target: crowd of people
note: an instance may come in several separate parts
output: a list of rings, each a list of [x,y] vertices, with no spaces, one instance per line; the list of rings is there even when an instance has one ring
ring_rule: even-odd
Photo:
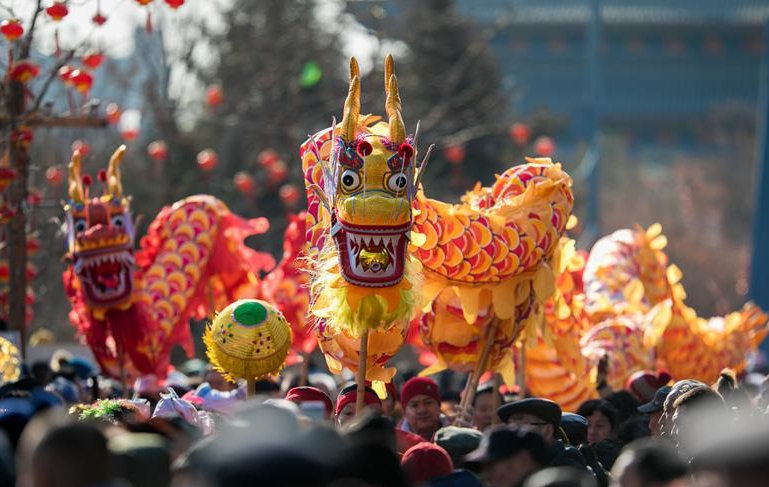
[[[673,381],[663,373],[643,371],[631,376],[624,390],[614,391],[601,382],[596,397],[567,413],[555,402],[487,382],[480,385],[465,410],[456,407],[461,398],[443,381],[421,376],[387,384],[384,390],[371,383],[364,391],[364,412],[356,412],[358,386],[319,372],[259,380],[249,395],[244,384],[229,384],[209,364],[197,359],[182,364],[161,381],[145,376],[124,392],[118,381],[99,376],[96,367],[85,358],[57,353],[49,363],[38,362],[24,368],[21,379],[0,386],[0,486],[41,487],[85,487],[382,486],[593,487],[769,486],[769,431],[765,414],[769,405],[769,382],[757,373],[736,376],[726,369],[714,385],[692,380]]]

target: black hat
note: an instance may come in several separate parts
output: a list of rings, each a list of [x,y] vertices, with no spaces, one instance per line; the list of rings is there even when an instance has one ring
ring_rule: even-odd
[[[554,430],[557,431],[561,419],[562,411],[559,405],[551,400],[540,398],[527,398],[502,405],[497,411],[497,416],[506,424],[510,416],[517,413],[527,413],[533,415],[554,426]]]
[[[478,448],[464,457],[465,464],[483,463],[506,459],[522,451],[527,451],[538,464],[545,465],[549,459],[549,449],[542,436],[532,431],[517,429],[510,429],[503,426],[497,426],[486,431]]]
[[[566,435],[565,439],[570,445],[578,446],[586,441],[589,422],[586,418],[578,414],[566,412],[562,414],[560,425],[561,428]]]
[[[663,386],[657,390],[654,396],[653,400],[638,407],[637,410],[642,413],[647,414],[660,411],[663,409],[665,401],[672,388],[668,386]]]

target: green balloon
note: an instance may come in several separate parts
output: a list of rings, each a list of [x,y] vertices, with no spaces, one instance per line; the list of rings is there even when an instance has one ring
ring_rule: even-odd
[[[303,88],[309,88],[315,85],[319,82],[322,77],[322,71],[320,67],[316,62],[312,61],[308,61],[304,66],[300,78],[300,86]]]

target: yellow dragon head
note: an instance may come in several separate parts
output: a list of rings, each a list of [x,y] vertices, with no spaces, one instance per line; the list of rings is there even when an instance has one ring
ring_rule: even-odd
[[[410,290],[417,265],[408,259],[408,246],[412,221],[412,203],[417,189],[414,138],[407,135],[401,112],[401,104],[392,56],[388,55],[385,62],[385,82],[387,122],[370,123],[377,118],[360,115],[360,74],[357,62],[353,57],[350,62],[350,82],[341,123],[332,127],[329,144],[318,148],[318,139],[312,138],[305,159],[309,158],[322,168],[322,177],[307,183],[317,191],[310,191],[309,207],[314,209],[313,198],[319,198],[328,213],[328,230],[334,245],[322,246],[312,292],[317,299],[313,307],[315,314],[326,319],[333,328],[341,327],[358,332],[366,327],[388,326],[406,315],[414,303]]]

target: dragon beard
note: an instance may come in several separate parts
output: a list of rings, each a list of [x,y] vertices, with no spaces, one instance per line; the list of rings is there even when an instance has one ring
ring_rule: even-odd
[[[403,278],[396,285],[378,288],[354,285],[345,280],[340,269],[341,264],[338,250],[332,239],[328,238],[319,252],[310,291],[312,299],[310,310],[313,315],[323,321],[325,326],[335,332],[342,332],[356,338],[361,336],[367,328],[380,328],[386,330],[399,323],[404,323],[412,318],[418,309],[417,304],[421,283],[421,263],[406,251]]]

